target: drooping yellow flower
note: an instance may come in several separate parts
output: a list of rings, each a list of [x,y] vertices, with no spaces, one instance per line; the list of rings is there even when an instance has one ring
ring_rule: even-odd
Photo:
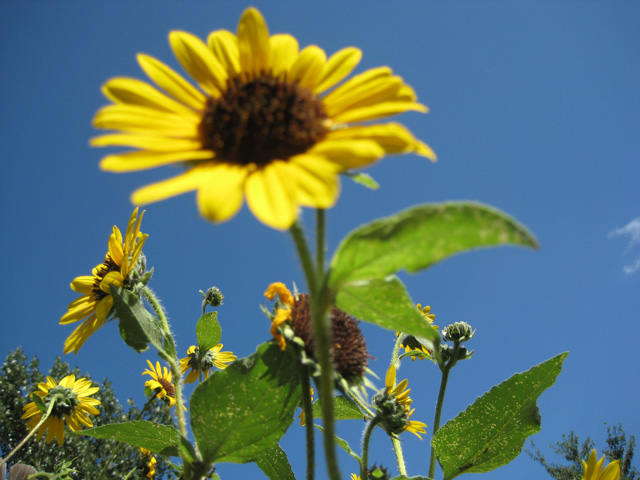
[[[149,458],[149,461],[143,465],[143,474],[146,478],[150,479],[154,477],[156,470],[157,459],[153,456],[149,450],[140,447],[140,452],[145,458]]]
[[[392,364],[386,373],[385,382],[385,386],[389,395],[393,396],[396,400],[405,410],[406,420],[404,430],[413,433],[421,439],[420,433],[426,433],[426,424],[422,422],[412,420],[408,420],[413,414],[415,410],[410,408],[412,400],[409,396],[411,390],[407,388],[408,386],[408,379],[405,379],[396,385],[396,369]]]
[[[402,346],[407,354],[413,352],[422,354],[420,355],[412,355],[410,360],[414,361],[417,358],[424,361],[424,358],[428,358],[432,359],[432,351],[415,337],[410,335],[406,335],[402,342]],[[416,306],[417,310],[421,313],[426,321],[436,329],[440,328],[436,325],[432,325],[435,319],[435,314],[431,314],[431,307],[429,306],[422,307],[422,306],[419,302]],[[400,332],[396,332],[396,336],[400,335]]]
[[[214,367],[221,369],[227,369],[227,364],[236,360],[238,357],[231,352],[222,352],[223,343],[219,343],[207,352],[201,360],[199,357],[199,346],[191,345],[187,351],[188,356],[180,360],[181,372],[184,375],[188,370],[189,372],[185,378],[183,383],[193,383],[203,374],[205,380],[209,377],[211,369]]]
[[[587,462],[583,462],[583,480],[619,480],[621,473],[619,459],[612,462],[603,469],[605,458],[604,454],[600,460],[597,459],[597,453],[595,449],[593,449],[590,454]]]
[[[157,397],[165,402],[170,408],[176,405],[176,397],[175,388],[172,382],[172,374],[167,367],[161,367],[160,363],[158,360],[155,366],[148,360],[147,360],[150,370],[145,370],[142,375],[149,374],[153,379],[145,382],[145,386],[154,391]],[[183,408],[186,409],[183,404]]]
[[[76,379],[73,374],[65,377],[57,384],[55,379],[49,376],[45,382],[37,384],[39,391],[33,392],[42,398],[44,404],[48,406],[53,399],[58,398],[50,415],[38,430],[37,435],[38,440],[47,432],[46,441],[49,445],[55,436],[58,445],[62,446],[64,441],[64,423],[66,423],[72,431],[80,430],[82,425],[94,427],[87,414],[96,415],[100,413],[95,407],[102,402],[90,396],[99,391],[99,387],[91,387],[91,381],[84,378]],[[30,431],[34,429],[44,416],[33,401],[24,406],[23,420],[29,418],[27,427]]]
[[[197,189],[197,203],[201,214],[215,223],[231,219],[242,206],[245,196],[251,212],[263,223],[277,229],[288,229],[296,218],[299,206],[328,208],[334,205],[339,195],[339,172],[368,166],[385,155],[414,152],[435,161],[434,152],[399,123],[370,124],[371,121],[409,111],[427,112],[427,108],[418,102],[415,92],[387,67],[373,68],[344,81],[359,63],[362,51],[353,47],[344,48],[328,58],[320,47],[312,45],[300,50],[297,40],[289,34],[271,35],[260,12],[251,7],[242,14],[236,34],[225,30],[211,31],[206,43],[188,32],[172,31],[168,40],[178,61],[199,87],[195,87],[167,65],[148,55],[139,54],[137,58],[142,69],[159,88],[132,78],[113,78],[104,85],[102,91],[113,103],[99,110],[93,120],[94,127],[118,132],[91,139],[92,146],[123,146],[138,149],[103,157],[101,169],[117,172],[140,170],[178,163],[187,170],[178,176],[141,188],[132,194],[132,203],[144,205]]]
[[[286,349],[286,342],[283,336],[279,333],[278,328],[280,325],[291,318],[291,310],[295,304],[295,300],[293,295],[283,283],[279,282],[275,282],[269,285],[264,294],[267,299],[272,300],[277,296],[278,296],[283,305],[289,308],[278,308],[272,322],[270,332],[272,336],[276,339],[282,351]]]
[[[135,266],[148,235],[140,233],[140,226],[144,211],[138,217],[138,207],[133,212],[128,223],[124,238],[116,225],[108,240],[108,251],[103,262],[95,267],[92,271],[92,275],[76,277],[71,283],[71,289],[82,295],[68,306],[68,311],[60,320],[60,324],[68,324],[84,320],[72,333],[65,342],[64,353],[74,352],[76,354],[89,337],[104,325],[113,310],[113,299],[110,289],[110,285],[125,286]]]

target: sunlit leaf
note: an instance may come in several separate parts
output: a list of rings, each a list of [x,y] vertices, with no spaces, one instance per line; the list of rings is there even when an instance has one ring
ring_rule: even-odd
[[[119,321],[119,329],[122,337],[126,344],[133,348],[139,353],[148,349],[148,343],[150,343],[159,350],[163,350],[163,333],[156,319],[145,308],[140,298],[132,292],[112,284],[110,284],[110,290],[114,300],[114,305]]]
[[[179,432],[173,427],[142,420],[106,425],[78,431],[73,433],[104,439],[111,439],[146,449],[157,454],[167,456],[179,456],[179,447],[181,440]]]
[[[255,462],[270,480],[295,480],[295,477],[286,454],[278,444],[276,446],[265,451]]]
[[[217,319],[217,312],[210,312],[201,316],[196,325],[196,334],[199,347],[201,352],[205,352],[218,344],[221,339],[221,328]]]
[[[539,431],[541,419],[536,401],[540,394],[552,385],[562,368],[562,364],[568,353],[563,353],[532,368],[526,372],[517,374],[493,388],[479,398],[463,412],[440,428],[433,437],[432,444],[443,470],[445,480],[450,480],[463,473],[479,473],[491,471],[510,462],[519,454],[527,437]]]
[[[365,416],[354,401],[344,396],[338,396],[334,398],[334,416],[336,420],[357,419],[363,420]],[[320,400],[317,400],[313,405],[313,413],[315,418],[321,418],[322,416]]]

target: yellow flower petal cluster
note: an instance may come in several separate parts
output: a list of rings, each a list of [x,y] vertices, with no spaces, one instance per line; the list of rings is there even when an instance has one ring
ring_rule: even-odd
[[[408,386],[408,379],[405,379],[396,385],[396,369],[392,364],[388,370],[385,377],[385,385],[389,394],[396,398],[397,402],[404,407],[405,410],[406,418],[410,418],[413,414],[415,410],[410,408],[412,400],[409,396],[411,390],[407,388]],[[420,433],[426,433],[426,424],[422,422],[412,420],[408,420],[405,430],[413,433],[421,439]]]
[[[81,294],[79,298],[69,304],[67,313],[60,319],[59,323],[64,325],[80,321],[82,322],[65,341],[64,350],[65,354],[73,351],[75,355],[89,337],[104,325],[113,310],[113,299],[110,289],[110,285],[124,286],[137,262],[148,235],[140,233],[140,227],[144,211],[138,216],[138,208],[136,208],[130,217],[124,237],[118,227],[114,226],[108,242],[108,251],[103,262],[93,268],[91,275],[76,277],[71,283],[71,289]]]
[[[157,460],[154,456],[152,456],[150,451],[144,448],[140,448],[140,452],[145,458],[149,456],[149,461],[144,466],[144,472],[145,478],[149,479],[153,478],[156,472],[156,468]]]
[[[402,345],[405,350],[405,353],[420,352],[426,356],[419,356],[415,355],[411,357],[412,362],[417,358],[424,361],[424,358],[432,358],[432,351],[426,346],[419,342],[416,338],[411,336],[410,338],[405,338]],[[421,313],[426,321],[436,329],[440,328],[436,325],[432,325],[435,319],[435,314],[431,314],[431,307],[429,306],[422,307],[422,306],[419,302],[416,306],[417,310]],[[396,332],[397,337],[401,332]]]
[[[205,42],[185,31],[171,31],[169,42],[178,61],[197,86],[157,59],[140,53],[137,58],[141,67],[156,86],[133,78],[112,78],[102,87],[103,94],[114,103],[99,110],[93,120],[94,128],[116,131],[90,140],[93,146],[131,147],[135,150],[105,156],[100,165],[102,169],[115,172],[135,171],[173,164],[184,165],[184,173],[137,190],[132,195],[133,204],[146,204],[196,190],[200,214],[214,222],[222,222],[234,217],[246,199],[249,208],[260,221],[276,229],[288,229],[296,218],[299,207],[329,208],[336,203],[340,188],[338,173],[368,166],[387,154],[414,153],[436,160],[433,151],[398,122],[371,124],[375,120],[410,111],[427,112],[427,107],[417,102],[416,93],[387,67],[374,68],[347,79],[361,60],[361,51],[353,47],[344,48],[328,58],[322,49],[314,45],[300,49],[297,39],[287,34],[271,35],[259,10],[250,7],[242,15],[236,33],[225,30],[212,31]]]
[[[101,413],[94,407],[102,403],[90,396],[99,391],[99,387],[91,387],[92,382],[84,378],[76,379],[73,374],[63,378],[58,385],[54,378],[48,376],[45,382],[38,384],[38,391],[34,393],[41,397],[46,406],[57,396],[59,400],[55,404],[50,415],[40,427],[37,433],[38,440],[47,432],[46,441],[49,445],[55,436],[58,445],[62,446],[64,441],[64,422],[73,431],[81,430],[82,425],[93,428],[93,424],[87,415],[97,415]],[[33,401],[23,407],[24,412],[22,419],[30,418],[26,426],[30,431],[34,429],[44,416]]]
[[[161,367],[160,362],[157,360],[155,367],[148,359],[147,362],[150,369],[144,371],[142,375],[149,374],[153,379],[145,382],[145,386],[154,391],[157,397],[169,405],[170,408],[176,405],[176,397],[175,388],[172,382],[172,374],[167,367]],[[184,411],[187,408],[183,404]]]
[[[209,377],[212,367],[220,369],[227,369],[227,364],[236,360],[238,357],[231,352],[222,352],[223,344],[219,343],[210,349],[205,355],[202,362],[198,357],[199,347],[193,345],[188,348],[187,353],[188,356],[180,359],[181,372],[183,375],[189,372],[185,378],[183,383],[193,383],[203,374],[205,380]]]
[[[619,480],[621,473],[619,459],[612,462],[603,469],[605,457],[603,456],[599,461],[597,458],[597,453],[595,449],[593,449],[590,454],[587,462],[583,462],[583,480]]]
[[[275,338],[278,343],[281,350],[285,350],[286,346],[286,342],[283,336],[279,333],[278,328],[280,325],[291,318],[291,309],[294,307],[295,301],[294,297],[287,287],[282,282],[273,282],[264,293],[265,297],[271,301],[277,296],[278,296],[280,300],[287,308],[278,308],[272,322],[270,331],[271,335]]]

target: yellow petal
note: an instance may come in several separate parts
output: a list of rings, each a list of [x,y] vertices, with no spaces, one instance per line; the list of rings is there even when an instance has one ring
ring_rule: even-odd
[[[209,167],[194,167],[184,173],[166,180],[151,184],[134,191],[131,197],[132,204],[141,205],[156,202],[162,200],[191,191],[195,190],[201,185],[203,176]]]
[[[275,282],[270,284],[264,294],[267,299],[271,301],[278,295],[281,301],[290,307],[293,307],[294,303],[294,298],[292,294],[285,284],[281,282]]]
[[[145,72],[157,85],[168,93],[177,100],[195,110],[202,110],[206,101],[206,97],[188,82],[179,74],[162,62],[150,56],[142,54],[137,54],[137,60],[141,67]]]
[[[106,274],[102,280],[100,284],[100,289],[104,292],[110,295],[111,293],[110,287],[112,284],[117,286],[122,287],[124,283],[124,279],[119,271],[111,271]],[[97,311],[98,311],[100,307],[99,305]]]
[[[354,47],[347,47],[333,54],[328,60],[324,66],[321,76],[313,92],[320,93],[334,86],[348,76],[358,64],[361,60],[362,54],[361,50]]]
[[[238,45],[238,40],[234,33],[224,30],[219,30],[210,33],[208,37],[207,44],[224,69],[229,73],[229,76],[237,76],[240,72],[239,54]]]
[[[308,89],[313,90],[321,76],[326,60],[326,54],[321,48],[312,45],[303,49],[291,67],[289,74],[289,78],[293,81],[298,81],[300,86]]]
[[[257,218],[270,227],[281,230],[285,230],[291,227],[296,218],[298,209],[291,188],[285,161],[273,161],[269,165],[254,172],[246,180],[246,194],[248,206]]]
[[[93,315],[85,321],[78,327],[74,331],[67,339],[64,346],[64,354],[70,353],[72,351],[76,354],[91,335],[104,325],[105,321],[97,319],[96,315]]]
[[[310,150],[309,154],[323,156],[343,169],[358,168],[369,165],[385,155],[384,149],[373,140],[361,139],[354,139],[352,140],[329,140],[318,143]]]
[[[344,97],[339,101],[326,103],[327,107],[327,112],[332,118],[343,112],[356,108],[374,105],[395,99],[397,94],[403,85],[401,77],[391,77],[381,78],[364,84],[359,88],[351,90],[349,95]]]
[[[402,102],[386,102],[380,104],[346,111],[334,117],[333,120],[338,123],[361,122],[394,115],[408,111],[417,111],[425,114],[428,110],[424,105],[418,103]]]
[[[214,156],[214,152],[207,150],[191,150],[171,152],[157,152],[145,150],[141,151],[132,151],[106,156],[100,161],[100,168],[103,170],[117,172],[124,172],[148,169],[175,163],[203,160],[211,160]]]
[[[109,316],[113,308],[114,301],[112,296],[108,295],[100,300],[96,308],[96,316],[98,321],[104,323]],[[118,273],[119,276],[119,272],[114,272]]]
[[[289,168],[291,172],[291,179],[295,181],[297,185],[296,189],[297,201],[300,205],[317,208],[331,208],[335,203],[339,194],[339,182],[338,169],[335,164],[328,162],[323,156],[316,156],[308,155],[299,155],[289,160]]]
[[[201,87],[204,91],[213,96],[217,96],[226,89],[226,81],[229,75],[210,49],[197,37],[187,32],[177,31],[172,31],[169,35],[169,41],[176,57],[183,67],[189,74]]]
[[[270,37],[270,63],[272,70],[272,74],[277,77],[286,76],[298,56],[299,48],[298,42],[296,38],[287,34],[277,34]]]
[[[247,175],[247,169],[243,166],[231,164],[219,164],[209,168],[198,190],[197,197],[197,202],[201,215],[213,222],[223,222],[233,217],[238,211],[242,205],[243,201],[243,188]]]
[[[198,126],[201,119],[196,116],[175,114],[137,105],[110,105],[100,109],[96,114],[93,120],[93,126],[98,129],[108,129],[143,134],[156,135],[164,135],[173,137],[198,138]]]
[[[270,49],[269,34],[268,29],[263,17],[257,9],[251,7],[244,11],[238,26],[238,35],[239,57],[241,69],[242,73],[252,76],[257,75],[261,72],[269,70]]]
[[[392,70],[388,67],[378,67],[361,73],[353,77],[346,82],[335,89],[324,97],[324,103],[328,106],[333,105],[345,100],[348,100],[353,91],[358,91],[370,84],[389,78],[392,74]]]
[[[165,95],[147,83],[136,79],[121,77],[111,79],[101,88],[104,95],[115,103],[127,105],[135,105],[147,107],[152,109],[185,115],[195,116],[196,114],[189,108]]]
[[[392,364],[388,369],[386,374],[385,381],[385,385],[388,389],[392,389],[395,385],[396,377],[396,370],[395,368]]]
[[[174,138],[162,136],[135,134],[111,134],[92,138],[89,145],[97,147],[112,146],[121,146],[137,148],[154,151],[177,151],[200,150],[202,144],[198,138]]]
[[[74,279],[71,283],[71,289],[77,292],[85,295],[89,295],[92,293],[94,284],[94,276],[79,276]]]
[[[86,294],[70,304],[67,313],[63,315],[59,322],[61,324],[66,324],[75,322],[83,319],[95,311],[97,304],[96,300],[92,297]]]

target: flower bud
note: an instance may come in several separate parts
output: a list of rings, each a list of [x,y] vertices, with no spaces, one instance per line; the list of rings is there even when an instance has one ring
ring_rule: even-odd
[[[465,322],[456,322],[453,324],[449,325],[443,329],[443,335],[446,340],[451,341],[455,343],[462,343],[471,339],[475,334],[475,332],[469,324]]]
[[[208,305],[213,307],[217,307],[223,304],[222,302],[224,297],[220,290],[214,286],[207,290],[206,295],[201,289],[200,292],[203,297],[203,301],[202,305],[203,309]]]

